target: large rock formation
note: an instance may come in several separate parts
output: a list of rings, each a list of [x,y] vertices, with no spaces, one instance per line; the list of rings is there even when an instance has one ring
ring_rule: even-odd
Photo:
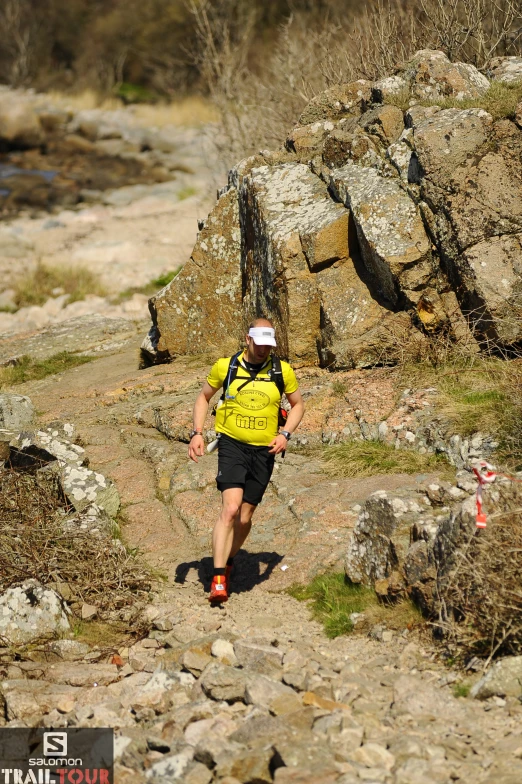
[[[261,313],[275,320],[281,353],[295,363],[348,368],[393,360],[394,347],[442,328],[476,351],[475,338],[508,346],[521,340],[520,285],[522,218],[521,129],[509,119],[496,120],[480,105],[491,81],[470,64],[451,63],[442,52],[423,50],[390,76],[373,83],[362,80],[333,88],[313,99],[286,140],[285,149],[274,153],[265,151],[240,163],[230,174],[227,188],[215,207],[182,274],[150,301],[153,327],[143,349],[150,360],[159,362],[183,353],[233,351],[248,320]],[[521,73],[519,58],[496,58],[486,73],[508,81]],[[436,101],[453,100],[456,108],[441,109]],[[463,99],[477,102],[476,108],[458,108]]]
[[[232,353],[236,347],[241,319],[240,235],[237,197],[235,191],[230,191],[220,197],[199,235],[190,260],[175,279],[176,285],[170,284],[148,302],[154,325],[158,325],[158,334],[153,336],[153,349],[159,359],[181,354],[195,354],[203,351],[220,349]],[[171,300],[170,292],[176,290],[180,295]]]

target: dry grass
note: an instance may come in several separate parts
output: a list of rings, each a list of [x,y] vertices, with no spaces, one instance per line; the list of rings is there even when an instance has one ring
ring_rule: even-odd
[[[396,632],[401,632],[407,629],[408,631],[426,629],[426,622],[422,615],[421,611],[407,596],[402,596],[395,602],[379,602],[375,605],[370,606],[365,613],[365,618],[360,628],[361,632],[368,631],[375,625],[381,625]]]
[[[194,127],[217,122],[219,115],[214,105],[208,99],[195,95],[174,102],[151,105],[140,104],[133,107],[132,112],[136,124],[149,127],[154,126],[161,127],[169,125]]]
[[[73,95],[51,91],[47,96],[48,102],[59,107],[68,108],[76,112],[83,110],[99,109],[105,111],[120,111],[125,110],[133,124],[140,127],[162,127],[170,125],[186,127],[196,127],[217,121],[219,117],[217,110],[210,100],[201,96],[193,95],[170,102],[162,102],[151,104],[136,104],[125,109],[120,99],[101,94],[92,89],[86,89],[80,93]]]
[[[510,359],[488,354],[463,357],[457,349],[452,357],[450,352],[444,353],[439,363],[421,361],[415,364],[405,364],[397,369],[401,385],[413,387],[435,387],[438,391],[437,415],[453,424],[454,432],[466,436],[479,432],[493,436],[499,443],[498,460],[513,471],[522,468],[522,357]]]
[[[392,446],[381,442],[373,441],[350,441],[346,443],[323,447],[320,454],[325,463],[325,470],[329,475],[339,477],[366,477],[381,474],[393,474],[402,473],[411,474],[437,472],[447,468],[447,463],[441,455],[421,454],[413,450],[396,449]]]
[[[18,358],[15,364],[3,367],[0,367],[0,391],[29,381],[42,379],[50,375],[54,375],[89,362],[95,359],[95,357],[82,356],[64,351],[56,354],[44,360],[37,360],[27,355]]]
[[[439,597],[441,605],[441,625],[449,637],[465,655],[478,655],[490,659],[497,655],[520,655],[522,651],[522,593],[520,589],[520,575],[522,568],[522,484],[501,485],[497,483],[494,487],[499,496],[495,503],[491,503],[491,493],[486,494],[486,508],[489,512],[487,528],[479,531],[471,530],[468,541],[463,543],[454,559],[450,573],[439,578]]]
[[[66,583],[77,601],[95,604],[101,614],[126,607],[140,599],[145,600],[151,588],[151,577],[138,558],[127,551],[120,541],[106,535],[96,536],[87,532],[66,533],[62,526],[66,501],[37,474],[6,470],[0,473],[0,592],[27,579],[34,578],[44,585],[50,583]]]
[[[111,623],[96,621],[85,621],[79,620],[73,625],[74,637],[77,641],[86,643],[93,648],[105,649],[111,652],[116,648],[117,649],[129,644],[133,637],[129,632],[128,625],[121,623]]]
[[[75,112],[84,110],[99,109],[107,111],[114,111],[122,108],[122,104],[120,100],[114,97],[108,97],[93,89],[86,89],[76,94],[65,94],[61,92],[53,90],[49,91],[46,95],[46,99],[53,105],[64,108],[68,108]]]
[[[88,295],[106,296],[106,292],[97,275],[87,268],[81,267],[54,267],[39,263],[33,271],[14,283],[15,292],[14,299],[18,308],[34,305],[38,306],[42,305],[51,297],[65,294],[69,296],[68,303],[83,300]]]
[[[195,63],[220,114],[221,133],[215,142],[228,165],[261,149],[279,147],[311,98],[334,85],[362,78],[374,80],[390,73],[402,62],[408,61],[417,50],[435,48],[444,50],[453,61],[462,60],[483,67],[491,55],[516,54],[522,19],[519,4],[506,0],[505,7],[482,0],[424,0],[421,4],[399,0],[385,0],[353,6],[346,12],[310,16],[295,13],[280,27],[264,57],[256,58],[255,20],[252,15],[224,22],[229,0],[194,0],[190,3],[195,19]],[[484,101],[485,107],[497,117],[512,115],[516,90],[493,85]],[[446,10],[450,7],[452,17],[448,20]],[[404,109],[410,103],[403,98]],[[476,11],[477,1],[481,12]]]
[[[514,119],[517,105],[522,99],[522,82],[505,83],[494,81],[484,95],[478,98],[459,100],[455,98],[438,99],[430,101],[421,101],[420,104],[424,106],[431,106],[435,104],[442,109],[450,109],[454,108],[461,109],[480,108],[491,114],[494,120],[505,119]],[[401,93],[390,98],[389,102],[406,111],[410,106],[410,93]]]

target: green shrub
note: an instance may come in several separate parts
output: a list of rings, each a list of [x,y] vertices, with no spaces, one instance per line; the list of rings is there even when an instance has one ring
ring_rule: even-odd
[[[343,573],[332,573],[317,576],[308,586],[294,585],[288,589],[288,594],[301,601],[310,601],[310,607],[313,617],[323,624],[327,636],[331,638],[351,633],[355,627],[349,617],[353,613],[361,613],[365,616],[356,627],[365,633],[376,624],[384,624],[387,628],[399,631],[416,627],[424,623],[419,609],[409,599],[405,598],[394,603],[381,603],[372,587],[356,585],[349,582]]]
[[[148,103],[156,103],[159,99],[159,95],[156,93],[140,85],[124,82],[115,87],[114,91],[115,96],[122,100],[123,104]]]
[[[312,614],[315,619],[323,623],[327,636],[331,638],[350,633],[353,629],[353,623],[350,619],[350,614],[363,612],[369,605],[377,602],[376,594],[372,589],[347,583],[344,574],[318,575],[309,586],[293,586],[287,591],[299,601],[312,600]]]
[[[165,273],[161,275],[157,278],[152,280],[149,285],[154,286],[157,288],[162,288],[169,284],[178,274],[182,267],[178,266],[175,270]]]
[[[457,698],[462,698],[468,697],[471,689],[471,685],[467,683],[462,682],[454,683],[453,690],[453,696]]]
[[[347,386],[345,382],[339,380],[335,380],[332,384],[332,391],[334,396],[343,398],[347,391]]]
[[[196,194],[197,193],[197,189],[192,186],[185,186],[187,187],[181,189],[178,193],[178,197],[179,201],[185,200],[186,199]]]

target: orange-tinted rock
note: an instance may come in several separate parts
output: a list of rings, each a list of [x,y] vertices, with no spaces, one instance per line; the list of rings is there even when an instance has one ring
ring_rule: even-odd
[[[304,110],[299,119],[299,124],[304,125],[325,119],[331,119],[348,113],[357,115],[364,111],[371,98],[372,83],[362,79],[357,81],[340,85],[336,85],[314,97]]]
[[[210,352],[217,356],[224,356],[237,350],[241,333],[240,235],[236,189],[232,188],[217,201],[200,233],[191,257],[176,278],[149,301],[153,324],[160,335],[145,350],[161,359],[171,358],[181,354],[192,354]]]

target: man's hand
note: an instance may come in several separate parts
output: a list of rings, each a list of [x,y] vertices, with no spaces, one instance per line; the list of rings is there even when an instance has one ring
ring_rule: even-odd
[[[191,440],[189,444],[188,455],[194,462],[198,463],[198,456],[204,456],[204,439],[202,435],[196,434]]]
[[[282,434],[278,434],[269,444],[270,448],[268,453],[276,455],[286,450],[287,446],[287,439]]]

